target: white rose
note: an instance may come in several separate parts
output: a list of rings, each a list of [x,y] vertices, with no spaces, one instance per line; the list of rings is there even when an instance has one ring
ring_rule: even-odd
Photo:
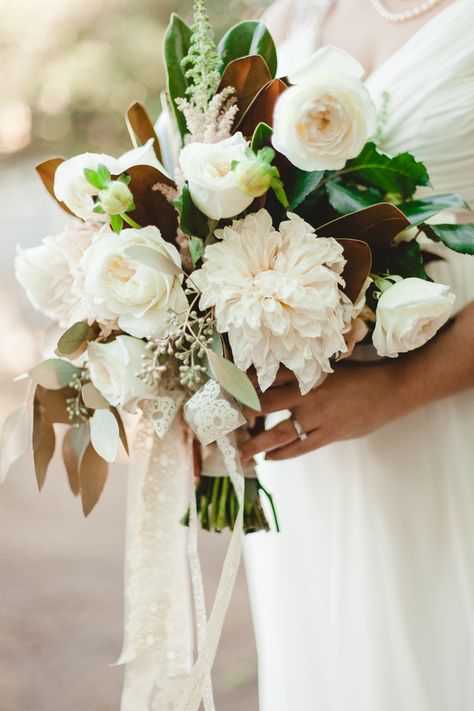
[[[232,137],[216,143],[208,144],[196,142],[190,143],[182,149],[179,160],[180,166],[185,178],[188,182],[191,196],[194,203],[209,218],[217,220],[236,216],[248,207],[254,199],[240,188],[237,173],[232,170],[232,162],[244,160],[248,144],[241,133],[236,133]]]
[[[25,290],[30,301],[37,310],[56,321],[65,328],[89,316],[84,299],[84,275],[82,265],[83,256],[99,233],[101,225],[90,223],[79,223],[67,226],[59,235],[46,237],[39,246],[28,249],[17,248],[15,263],[16,278]]]
[[[408,352],[422,346],[434,336],[450,317],[455,299],[454,295],[447,286],[417,278],[408,278],[399,281],[382,293],[377,305],[375,329],[373,335],[373,343],[379,356],[395,357],[400,353]]]
[[[84,153],[69,159],[60,164],[56,171],[54,181],[54,192],[57,199],[65,203],[68,208],[76,215],[85,220],[93,216],[97,219],[97,214],[93,213],[94,203],[93,197],[98,195],[100,191],[89,183],[84,174],[84,169],[88,168],[95,170],[101,164],[106,166],[112,175],[119,175],[123,173],[129,168],[139,165],[149,165],[163,171],[163,167],[156,157],[153,148],[153,137],[147,143],[140,147],[127,152],[117,159],[105,154],[91,153]]]
[[[141,399],[149,399],[156,395],[157,386],[148,384],[137,375],[142,371],[143,357],[147,352],[144,341],[128,336],[120,336],[108,343],[90,343],[88,347],[88,362],[92,383],[111,405],[121,407],[131,411],[135,410],[137,401]]]
[[[85,277],[85,297],[90,311],[94,313],[98,321],[117,320],[119,327],[125,332],[138,337],[155,336],[160,337],[166,334],[168,314],[172,311],[181,312],[187,308],[188,302],[181,285],[183,277],[182,272],[177,275],[162,271],[154,264],[147,264],[133,257],[127,250],[134,246],[145,246],[157,254],[159,259],[164,257],[176,266],[181,267],[181,261],[177,249],[171,244],[163,239],[158,228],[150,226],[142,229],[127,229],[116,235],[110,232],[99,237],[86,252],[83,262]]]
[[[276,149],[283,154],[298,168],[308,171],[341,169],[349,159],[357,156],[376,129],[376,110],[368,92],[361,80],[364,71],[362,66],[350,55],[342,50],[329,46],[319,50],[288,76],[292,86],[280,96],[275,106],[273,144]]]

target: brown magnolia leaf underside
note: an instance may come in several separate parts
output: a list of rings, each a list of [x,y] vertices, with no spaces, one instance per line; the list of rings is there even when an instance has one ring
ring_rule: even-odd
[[[49,193],[56,201],[64,211],[71,215],[74,214],[65,204],[57,199],[54,192],[54,178],[57,167],[64,162],[64,158],[57,157],[48,160],[36,166],[36,170],[44,185]]]
[[[375,259],[380,254],[384,254],[395,238],[401,231],[410,226],[410,222],[397,207],[390,203],[380,203],[338,218],[317,228],[317,236],[330,237],[338,239],[344,238],[357,239],[366,242],[369,246]]]
[[[88,423],[84,423],[77,427],[71,427],[65,434],[63,441],[62,453],[70,487],[73,494],[77,496],[80,492],[79,464],[84,452],[90,441],[89,427]]]
[[[162,162],[162,156],[159,139],[155,131],[154,126],[145,107],[139,102],[134,102],[128,109],[126,113],[126,121],[129,128],[143,146],[150,138],[154,139],[153,145],[155,154],[160,162]]]
[[[91,444],[89,443],[81,459],[79,466],[79,470],[80,490],[84,515],[88,516],[95,506],[99,499],[107,479],[108,465],[96,452]]]
[[[176,188],[174,181],[152,166],[140,165],[130,168],[126,171],[131,179],[129,186],[133,196],[136,208],[130,215],[141,227],[154,225],[159,228],[164,239],[170,242],[175,242],[178,228],[178,215],[174,207],[160,191],[152,189],[159,183],[171,188]]]
[[[249,106],[247,110],[243,115],[240,121],[236,123],[234,130],[239,130],[247,137],[251,137],[258,124],[262,122],[267,124],[273,127],[273,115],[276,102],[280,95],[288,88],[286,84],[278,78],[270,82],[263,87]]]
[[[45,482],[49,464],[54,454],[56,440],[53,425],[48,421],[44,415],[44,408],[35,393],[34,404],[33,429],[32,443],[33,445],[33,453],[36,478],[40,492]]]
[[[347,261],[342,274],[346,284],[344,292],[353,303],[359,295],[366,279],[370,274],[372,262],[372,256],[370,248],[366,242],[354,239],[339,239],[338,241],[344,249],[344,257]]]
[[[239,111],[234,122],[237,124],[254,99],[262,88],[270,82],[272,78],[270,71],[264,59],[259,55],[252,55],[239,58],[232,61],[225,68],[218,90],[218,92],[222,91],[225,87],[230,86],[234,87],[236,94]]]

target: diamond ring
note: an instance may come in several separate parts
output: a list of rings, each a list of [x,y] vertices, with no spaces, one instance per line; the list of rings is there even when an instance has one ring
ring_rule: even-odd
[[[291,421],[293,425],[297,435],[300,441],[304,441],[308,436],[304,429],[298,420],[293,416],[291,416]]]

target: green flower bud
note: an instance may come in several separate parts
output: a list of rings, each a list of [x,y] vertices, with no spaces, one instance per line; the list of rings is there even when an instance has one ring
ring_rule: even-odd
[[[99,200],[104,212],[110,215],[119,215],[127,211],[133,203],[133,196],[128,186],[123,182],[119,180],[113,182],[99,193]]]
[[[234,169],[238,187],[247,195],[253,197],[259,197],[265,194],[270,188],[276,170],[267,162],[255,156],[245,159],[237,164]]]

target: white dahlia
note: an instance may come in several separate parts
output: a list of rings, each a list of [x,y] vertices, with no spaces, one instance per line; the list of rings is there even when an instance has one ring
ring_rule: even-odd
[[[235,363],[243,371],[255,365],[261,389],[265,390],[272,384],[281,363],[294,372],[303,395],[318,383],[323,373],[332,372],[330,357],[346,350],[343,333],[347,330],[351,315],[350,302],[340,289],[344,284],[341,274],[345,264],[342,247],[332,238],[318,238],[313,228],[297,215],[289,213],[288,219],[280,224],[278,231],[273,228],[270,214],[263,209],[215,233],[221,241],[206,247],[203,268],[193,273],[192,280],[202,292],[200,305],[203,310],[214,306],[218,332],[228,333]]]

